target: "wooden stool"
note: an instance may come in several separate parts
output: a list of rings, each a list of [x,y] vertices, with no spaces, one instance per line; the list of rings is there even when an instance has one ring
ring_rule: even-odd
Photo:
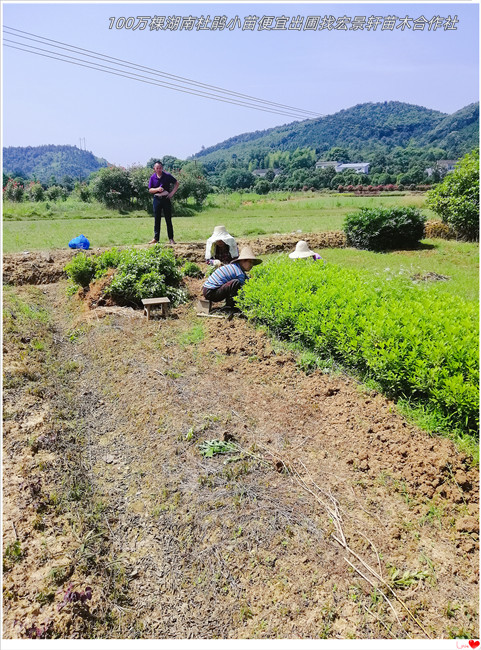
[[[212,309],[212,301],[207,300],[200,298],[197,303],[197,310],[199,314],[210,314],[210,313]]]
[[[160,297],[156,298],[142,299],[142,303],[144,307],[144,313],[149,321],[150,317],[150,309],[155,306],[161,306],[162,312],[162,316],[166,317],[168,314],[170,306],[170,299],[167,297]]]

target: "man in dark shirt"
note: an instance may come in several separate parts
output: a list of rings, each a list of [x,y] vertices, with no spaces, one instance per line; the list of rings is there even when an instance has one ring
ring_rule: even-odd
[[[170,174],[164,171],[162,163],[158,161],[153,165],[154,172],[149,181],[149,193],[153,195],[154,231],[154,238],[148,243],[153,244],[158,243],[160,236],[161,217],[163,212],[167,227],[167,232],[170,244],[175,244],[171,216],[172,218],[171,198],[175,193],[179,186],[178,181]]]

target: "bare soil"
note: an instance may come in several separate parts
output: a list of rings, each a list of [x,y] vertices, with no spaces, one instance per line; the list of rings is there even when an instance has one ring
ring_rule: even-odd
[[[237,315],[232,319],[197,318],[193,304],[203,281],[189,281],[192,301],[174,310],[169,318],[147,321],[140,311],[97,303],[100,293],[67,299],[65,281],[49,283],[44,266],[54,264],[30,254],[30,260],[8,256],[8,279],[20,283],[5,300],[3,488],[4,638],[435,638],[478,638],[479,486],[477,468],[446,439],[431,437],[407,423],[386,398],[363,388],[342,373],[300,371],[295,354]],[[43,330],[18,331],[19,309],[15,300],[41,306],[50,316]],[[213,438],[237,443],[236,453],[202,457],[198,445]],[[32,288],[21,281],[35,265],[44,284]]]
[[[68,249],[64,250],[54,250],[46,252],[30,251],[3,256],[3,283],[8,284],[18,285],[29,284],[37,285],[56,282],[65,277],[64,267],[79,251]],[[251,245],[256,254],[260,255],[293,250],[299,238],[299,234],[293,233],[289,235],[282,234],[255,238],[238,238],[239,248],[247,244]],[[302,235],[308,237],[310,246],[315,248],[330,247],[345,247],[345,235],[341,232],[323,232]],[[180,242],[173,247],[176,255],[197,263],[204,262],[205,242]],[[84,252],[88,255],[98,254],[106,249],[97,248]],[[144,245],[136,248],[145,248]]]

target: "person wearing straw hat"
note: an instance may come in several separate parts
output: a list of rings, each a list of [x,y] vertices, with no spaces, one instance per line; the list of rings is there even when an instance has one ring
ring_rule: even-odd
[[[309,249],[309,247],[306,241],[301,240],[297,242],[295,250],[289,254],[289,258],[293,259],[310,258],[321,261],[322,257],[313,251]]]
[[[224,225],[215,226],[213,233],[206,242],[205,259],[207,263],[213,266],[219,266],[222,264],[228,264],[238,257],[239,254],[237,245],[233,236],[229,234]]]
[[[256,265],[260,264],[263,260],[256,258],[250,246],[245,246],[241,251],[239,256],[230,264],[217,268],[208,278],[204,284],[202,290],[205,299],[214,302],[226,301],[226,306],[234,306],[233,299],[245,282],[249,279],[247,273]]]

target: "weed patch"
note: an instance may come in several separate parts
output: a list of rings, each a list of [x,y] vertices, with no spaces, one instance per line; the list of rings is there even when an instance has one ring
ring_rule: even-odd
[[[238,446],[234,443],[225,441],[215,440],[211,440],[209,441],[205,441],[199,445],[199,448],[201,455],[207,458],[212,457],[215,455],[222,454],[233,453],[238,451]]]

